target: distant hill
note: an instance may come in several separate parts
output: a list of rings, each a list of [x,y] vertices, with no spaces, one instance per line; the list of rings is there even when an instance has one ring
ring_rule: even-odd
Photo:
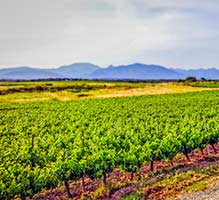
[[[166,68],[162,66],[156,65],[148,65],[137,63],[129,65],[114,66],[111,66],[105,69],[101,69],[97,70],[89,76],[89,78],[96,79],[124,79],[145,80],[157,80],[164,79],[162,80],[169,79],[178,79],[182,78],[181,74],[171,69]]]
[[[51,79],[62,79],[66,78],[73,79],[90,79],[121,80],[171,80],[184,79],[189,76],[193,76],[199,79],[203,77],[207,79],[219,79],[219,70],[215,68],[205,69],[194,69],[190,70],[178,69],[171,69],[171,68],[158,65],[148,65],[139,63],[129,64],[131,65],[110,66],[106,68],[102,68],[96,65],[89,63],[74,63],[72,64],[58,67],[58,68],[47,69],[43,69],[27,67],[20,67],[12,68],[0,69],[0,80],[24,80]]]
[[[49,69],[43,69],[27,67],[20,67],[12,68],[0,69],[0,80],[30,80],[37,79],[62,78],[83,79],[88,78],[88,76],[96,70],[101,68],[97,66],[89,63],[74,63],[74,64],[63,66],[57,68]]]
[[[53,72],[51,70],[39,69],[28,67],[18,67],[14,68],[0,69],[0,79],[3,80],[27,80],[38,79],[55,78],[59,78],[60,76],[60,75]]]
[[[90,63],[74,63],[74,64],[62,66],[56,69],[52,69],[52,72],[54,72],[66,78],[79,78],[83,79],[84,78],[88,78],[90,74],[91,74],[95,71],[99,69],[100,69],[100,67],[96,65],[94,65]]]

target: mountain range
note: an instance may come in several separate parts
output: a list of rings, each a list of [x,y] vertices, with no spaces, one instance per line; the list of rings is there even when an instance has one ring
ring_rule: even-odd
[[[49,69],[34,68],[25,66],[12,68],[8,68],[0,69],[0,80],[25,80],[48,79],[88,79],[111,80],[172,80],[185,79],[186,77],[193,76],[199,79],[201,78],[210,79],[214,80],[219,79],[219,70],[215,68],[203,69],[193,69],[189,70],[179,69],[175,69],[158,65],[148,65],[140,63],[136,63],[128,65],[112,66],[112,65],[106,68],[103,68],[93,64],[89,63],[73,63],[73,64],[61,66],[57,68]]]

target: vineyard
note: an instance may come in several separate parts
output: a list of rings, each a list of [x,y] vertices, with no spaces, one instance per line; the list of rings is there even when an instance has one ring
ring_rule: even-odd
[[[69,188],[69,180],[83,180],[88,177],[94,179],[103,178],[103,182],[107,183],[107,174],[118,168],[122,171],[134,173],[138,172],[141,167],[146,164],[150,164],[150,170],[154,171],[154,163],[158,161],[171,162],[176,155],[181,154],[190,160],[189,153],[195,150],[202,151],[208,144],[216,151],[215,145],[219,139],[219,92],[215,91],[198,92],[179,94],[99,99],[89,99],[70,101],[61,101],[53,100],[41,102],[17,103],[0,103],[0,199],[10,199],[16,197],[23,199],[31,197],[35,194],[58,186],[63,183],[70,198],[73,196]],[[82,190],[85,190],[82,183]]]

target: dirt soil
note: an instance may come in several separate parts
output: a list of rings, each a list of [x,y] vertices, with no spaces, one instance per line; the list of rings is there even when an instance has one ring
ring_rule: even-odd
[[[82,181],[70,182],[70,186],[71,192],[73,196],[72,200],[87,199],[116,200],[121,199],[140,190],[138,188],[142,188],[142,184],[147,186],[140,191],[144,193],[143,199],[147,199],[162,200],[173,198],[170,199],[184,200],[199,200],[207,199],[209,200],[213,199],[214,200],[219,199],[219,183],[214,185],[210,189],[203,192],[198,192],[193,194],[183,195],[180,187],[173,188],[160,186],[153,186],[153,184],[163,180],[166,176],[170,174],[174,174],[182,172],[186,172],[197,168],[200,169],[211,166],[219,166],[219,144],[215,145],[218,153],[215,155],[213,150],[209,145],[203,152],[203,154],[197,151],[194,152],[189,155],[191,161],[187,161],[184,156],[177,156],[173,161],[175,168],[170,163],[162,162],[154,162],[155,173],[159,171],[163,170],[163,172],[159,173],[155,176],[150,172],[149,165],[146,165],[141,168],[140,172],[136,173],[131,179],[131,173],[123,173],[118,169],[116,169],[111,173],[107,175],[107,182],[109,191],[103,189],[102,192],[100,189],[102,184],[102,180],[92,180],[88,178],[85,179],[85,193],[82,189]],[[58,188],[42,193],[35,195],[32,199],[53,200],[68,200],[67,193],[63,186]],[[192,183],[188,181],[182,183],[181,187],[187,186]],[[201,177],[191,177],[191,179],[195,178],[198,180],[202,180]],[[101,195],[95,196],[99,188]],[[176,197],[180,194],[182,196]],[[172,169],[169,172],[168,169]]]
[[[180,196],[175,200],[219,200],[219,181],[218,181],[214,183],[209,187],[211,188],[206,189],[206,190],[193,193],[189,194],[185,194]]]

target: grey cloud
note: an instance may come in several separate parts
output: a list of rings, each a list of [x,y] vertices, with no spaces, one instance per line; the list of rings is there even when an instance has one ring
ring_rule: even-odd
[[[219,52],[219,27],[218,22],[219,16],[219,2],[212,0],[207,1],[195,0],[155,0],[151,1],[145,0],[39,0],[21,0],[17,1],[11,0],[0,0],[0,67],[23,65],[28,65],[44,67],[51,67],[74,62],[86,61],[96,63],[100,65],[119,64],[125,64],[131,62],[155,63],[172,66],[190,67],[203,66],[216,66],[218,61],[215,52]]]

